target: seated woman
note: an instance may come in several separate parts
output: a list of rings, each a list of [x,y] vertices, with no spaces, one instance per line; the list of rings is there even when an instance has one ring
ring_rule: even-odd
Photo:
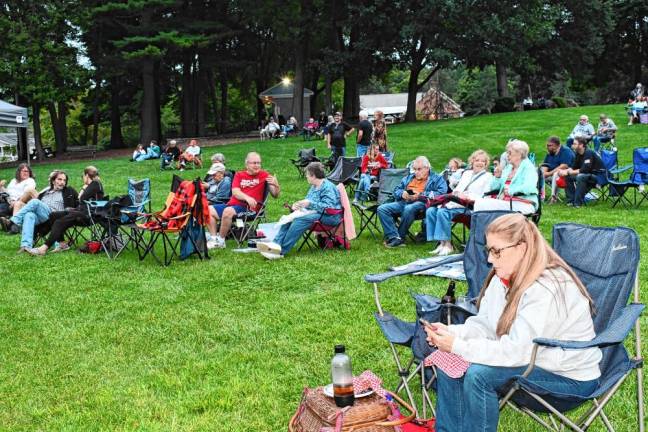
[[[528,158],[529,148],[526,142],[519,140],[511,140],[506,147],[506,155],[509,162],[502,168],[501,173],[496,171],[489,189],[498,191],[496,198],[485,197],[475,200],[474,211],[499,210],[510,210],[527,214],[534,213],[538,205],[538,174],[536,169]]]
[[[295,202],[291,207],[291,211],[304,213],[296,217],[282,225],[273,242],[258,242],[257,246],[260,252],[268,259],[281,258],[292,249],[303,233],[307,231],[314,222],[319,220],[325,225],[333,226],[339,224],[342,217],[341,213],[333,215],[326,214],[324,210],[331,209],[341,210],[342,208],[339,192],[334,184],[327,180],[324,167],[320,162],[311,162],[305,169],[306,180],[311,185],[305,199]]]
[[[160,147],[155,140],[151,140],[149,146],[146,150],[148,160],[149,159],[155,159],[160,158],[161,154],[161,149]]]
[[[4,192],[8,194],[8,203],[13,215],[17,214],[22,207],[32,199],[37,197],[36,184],[31,167],[25,163],[20,163],[16,169],[15,176],[5,188],[6,182],[5,180],[0,180],[0,192]],[[3,229],[7,228],[3,223]]]
[[[443,352],[450,352],[462,357],[471,364],[461,378],[450,378],[441,368],[437,368],[437,409],[436,430],[440,432],[477,431],[496,432],[499,418],[498,391],[512,377],[522,374],[530,362],[534,338],[544,338],[579,341],[590,341],[595,335],[592,317],[592,300],[583,284],[572,270],[544,239],[533,223],[520,214],[509,214],[498,218],[488,226],[486,234],[488,261],[493,265],[478,300],[479,314],[467,319],[464,324],[447,326],[441,323],[433,323],[425,328],[428,342]],[[598,347],[581,350],[564,350],[560,348],[539,348],[535,367],[527,379],[540,383],[551,392],[575,395],[588,395],[597,387],[600,374],[599,365],[602,355]]]
[[[68,209],[51,213],[49,219],[51,226],[51,230],[49,235],[44,244],[38,248],[27,249],[27,252],[33,255],[45,255],[48,250],[57,243],[57,246],[51,252],[57,252],[69,249],[69,245],[63,241],[67,230],[74,226],[87,226],[90,222],[86,201],[99,200],[103,199],[104,193],[98,170],[93,166],[89,166],[84,169],[83,180],[84,185],[81,189],[79,196],[79,205],[73,209]]]
[[[22,232],[20,247],[18,252],[22,252],[33,247],[35,229],[41,235],[48,234],[50,226],[47,222],[52,212],[58,212],[77,207],[78,203],[78,194],[73,188],[68,186],[68,176],[64,171],[56,170],[49,175],[49,187],[42,191],[39,195],[37,199],[32,199],[15,215],[8,220],[4,218],[0,218],[3,224],[9,223],[11,232]]]
[[[231,196],[231,178],[225,175],[226,171],[226,167],[221,163],[213,163],[208,172],[209,179],[206,181],[205,186],[207,199],[210,205],[227,203]]]
[[[142,144],[138,144],[132,155],[132,161],[138,162],[143,161],[148,159],[147,151],[145,150],[143,145]]]
[[[487,169],[490,161],[489,155],[481,149],[473,152],[468,161],[472,168],[464,171],[459,182],[450,195],[458,197],[462,202],[471,203],[480,198],[490,190],[492,175]],[[453,201],[449,201],[442,205],[428,208],[426,212],[426,225],[427,241],[438,241],[439,245],[432,253],[444,256],[453,253],[451,238],[452,219],[457,215],[469,211],[461,204]]]
[[[367,194],[371,185],[379,176],[381,170],[388,167],[388,162],[380,152],[378,144],[372,144],[367,153],[363,156],[360,169],[361,175],[355,192],[354,203],[367,200]]]
[[[456,187],[460,180],[464,171],[464,165],[463,161],[459,158],[450,158],[445,172],[448,185],[449,189],[452,190]]]
[[[184,152],[180,155],[178,165],[178,167],[182,172],[185,168],[187,163],[194,163],[197,167],[202,168],[202,161],[200,156],[201,152],[201,149],[196,139],[192,139],[187,147]]]
[[[628,106],[629,126],[636,122],[638,123],[640,120],[639,116],[647,111],[648,107],[648,103],[646,101],[646,97],[639,96],[634,100],[629,101]]]

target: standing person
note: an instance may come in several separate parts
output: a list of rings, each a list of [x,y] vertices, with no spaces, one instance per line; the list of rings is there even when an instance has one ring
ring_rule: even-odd
[[[178,161],[182,150],[178,146],[176,140],[171,140],[161,155],[160,162],[160,169],[163,170],[168,167],[173,165],[173,161]]]
[[[565,146],[561,146],[560,138],[556,136],[550,136],[546,143],[547,153],[541,166],[540,166],[545,182],[551,181],[551,190],[550,203],[555,203],[557,200],[557,195],[558,187],[566,187],[564,177],[559,174],[564,170],[573,165],[575,156],[571,148]]]
[[[86,201],[94,201],[103,199],[104,195],[103,186],[97,168],[93,166],[89,166],[84,169],[83,177],[82,175],[84,185],[81,190],[79,196],[79,205],[75,208],[51,213],[49,219],[51,223],[51,230],[49,235],[44,244],[38,248],[27,249],[27,252],[33,255],[45,255],[48,250],[57,243],[59,245],[51,252],[57,252],[67,250],[70,248],[64,241],[66,230],[74,226],[85,226],[90,222],[87,205]]]
[[[209,249],[226,247],[225,240],[229,232],[234,217],[239,213],[247,211],[257,212],[264,199],[264,193],[267,185],[270,195],[277,199],[280,192],[280,187],[276,178],[261,168],[261,156],[255,152],[249,152],[245,160],[246,170],[237,172],[232,182],[232,196],[226,204],[216,204],[210,207],[210,220],[208,224],[209,235],[207,245]],[[216,227],[220,219],[220,229],[217,233]]]
[[[346,153],[346,139],[355,129],[342,120],[342,115],[340,112],[336,112],[333,118],[334,122],[328,125],[328,134],[326,135],[327,147],[332,151],[333,165],[335,165],[339,157],[344,157]]]
[[[368,152],[363,157],[360,169],[361,175],[355,192],[354,203],[367,199],[367,194],[371,186],[372,182],[376,181],[380,174],[380,171],[388,167],[388,163],[384,156],[380,153],[376,144],[372,144]]]
[[[594,144],[594,150],[598,152],[600,147],[601,143],[606,143],[611,141],[615,136],[616,130],[617,132],[617,127],[612,119],[611,119],[605,114],[600,114],[599,121],[597,128],[597,132],[592,140]]]
[[[13,215],[17,214],[22,207],[32,199],[37,197],[36,184],[31,167],[25,163],[20,163],[16,170],[14,178],[10,181],[8,186],[5,187],[7,181],[3,180],[0,180],[0,192],[4,192],[8,194],[8,202]]]
[[[581,115],[577,124],[573,129],[566,141],[566,144],[569,148],[574,140],[577,136],[584,137],[588,143],[595,134],[594,128],[590,122],[587,115]]]
[[[325,178],[325,168],[320,162],[311,162],[305,169],[305,177],[310,186],[305,199],[292,203],[291,211],[305,211],[303,215],[296,217],[290,222],[283,224],[272,242],[258,242],[257,246],[260,252],[268,259],[280,258],[287,254],[315,221],[319,221],[323,224],[329,226],[337,226],[341,220],[341,214],[329,215],[323,212],[327,209],[342,209],[340,194],[335,185]]]
[[[47,224],[49,217],[52,212],[61,212],[67,209],[77,208],[78,204],[78,194],[73,188],[68,186],[68,176],[64,171],[56,170],[49,175],[49,187],[42,191],[39,195],[37,199],[32,199],[14,216],[10,219],[0,218],[4,226],[8,222],[10,231],[15,233],[22,232],[19,252],[25,251],[33,247],[33,241],[35,230],[38,225],[38,233],[43,235],[49,232],[49,224]],[[45,229],[41,228],[46,225]]]
[[[359,112],[359,120],[357,136],[356,141],[357,149],[357,157],[363,157],[367,152],[372,139],[373,127],[371,123],[368,119],[368,114],[365,110]]]
[[[573,166],[562,171],[566,179],[566,185],[567,205],[577,208],[584,204],[584,196],[597,184],[597,175],[603,173],[605,169],[603,162],[597,153],[587,148],[587,142],[582,138],[578,138],[573,141],[572,148],[575,154],[575,158]]]
[[[373,136],[371,141],[375,144],[377,144],[381,153],[385,153],[389,151],[387,144],[387,127],[386,123],[384,119],[384,115],[383,111],[377,110],[374,113]]]
[[[512,378],[525,372],[531,358],[534,338],[542,338],[575,341],[589,341],[596,336],[592,319],[593,303],[587,289],[567,263],[551,248],[534,224],[520,214],[508,214],[495,219],[488,227],[486,233],[486,249],[492,269],[486,279],[478,300],[478,314],[467,319],[464,324],[446,326],[440,322],[425,326],[428,342],[443,352],[451,352],[471,363],[464,375],[458,378],[450,378],[441,368],[437,368],[437,380],[436,431],[441,432],[496,432],[499,419],[499,391]],[[527,378],[531,382],[541,382],[548,392],[581,396],[589,395],[598,385],[602,353],[598,347],[580,350],[543,347],[538,350],[535,367]]]

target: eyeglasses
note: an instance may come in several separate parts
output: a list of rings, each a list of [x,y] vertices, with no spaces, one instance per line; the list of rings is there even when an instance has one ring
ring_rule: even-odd
[[[523,243],[521,240],[520,242],[507,246],[501,248],[497,248],[485,246],[485,251],[487,255],[488,256],[492,254],[494,258],[499,259],[503,250],[515,247]]]

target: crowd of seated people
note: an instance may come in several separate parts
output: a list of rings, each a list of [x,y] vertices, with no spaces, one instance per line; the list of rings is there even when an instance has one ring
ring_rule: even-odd
[[[367,200],[370,187],[377,181],[381,170],[388,167],[388,163],[381,152],[379,150],[379,146],[373,143],[370,147],[368,152],[362,158],[360,170],[360,177],[355,192],[354,203]]]
[[[155,140],[151,140],[148,147],[146,147],[142,144],[138,144],[132,155],[131,160],[135,162],[140,162],[145,160],[154,159],[160,158],[162,152],[160,147]]]

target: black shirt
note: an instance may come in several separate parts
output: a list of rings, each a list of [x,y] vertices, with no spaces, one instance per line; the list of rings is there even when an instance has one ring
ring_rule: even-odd
[[[371,142],[371,138],[373,130],[372,124],[367,120],[361,120],[358,125],[358,134],[361,130],[363,132],[362,137],[357,143],[363,145],[369,145]]]
[[[597,153],[587,148],[582,155],[577,153],[575,154],[575,158],[573,168],[579,170],[579,173],[584,174],[596,174],[604,172],[605,168],[603,163]]]
[[[167,154],[173,155],[173,160],[178,160],[178,159],[180,155],[180,148],[177,146],[173,146],[175,147],[168,146],[165,151],[166,155]]]
[[[330,144],[334,147],[346,147],[345,133],[352,128],[345,122],[338,123],[333,123],[328,126],[328,132],[331,137]]]

